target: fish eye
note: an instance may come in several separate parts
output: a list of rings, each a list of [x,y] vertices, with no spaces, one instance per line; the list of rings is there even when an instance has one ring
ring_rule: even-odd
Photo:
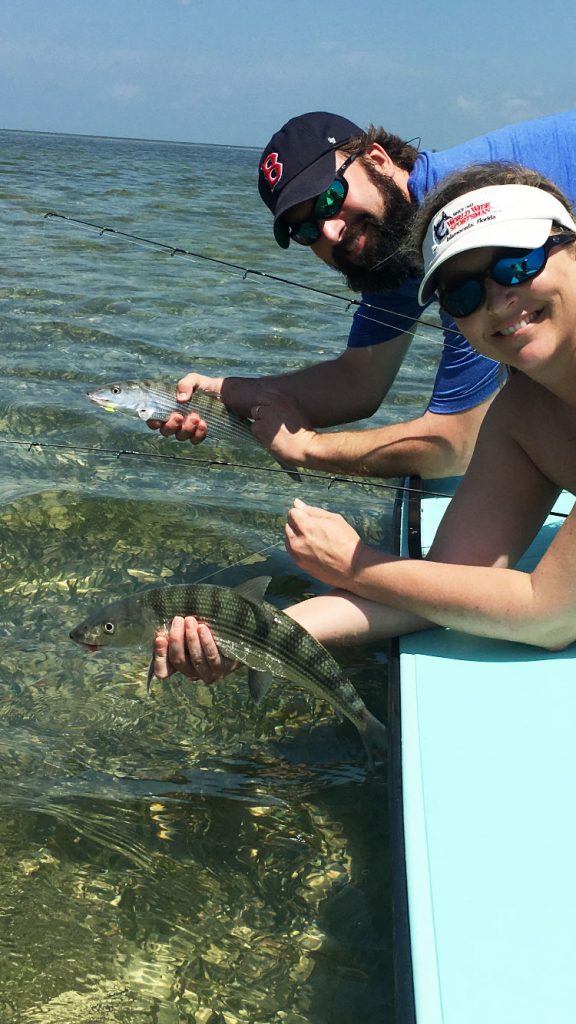
[[[109,634],[113,634],[115,630],[115,628],[114,623],[110,622],[106,622],[103,627],[105,632]]]
[[[120,385],[113,385],[110,389],[113,395],[117,395],[121,393],[121,389]]]

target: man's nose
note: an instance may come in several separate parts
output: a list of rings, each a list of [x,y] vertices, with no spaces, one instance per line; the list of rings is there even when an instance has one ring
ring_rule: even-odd
[[[319,222],[322,237],[326,239],[333,245],[339,244],[342,238],[345,228],[345,221],[341,218],[337,216]]]

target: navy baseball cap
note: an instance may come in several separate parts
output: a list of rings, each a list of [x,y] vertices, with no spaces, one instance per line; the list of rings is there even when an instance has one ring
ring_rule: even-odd
[[[281,247],[287,248],[289,244],[288,232],[280,219],[285,211],[297,204],[317,196],[332,183],[336,170],[335,151],[352,137],[362,134],[363,130],[348,119],[328,112],[311,112],[292,118],[273,136],[261,155],[259,166],[259,194],[274,215],[274,232],[276,240]]]

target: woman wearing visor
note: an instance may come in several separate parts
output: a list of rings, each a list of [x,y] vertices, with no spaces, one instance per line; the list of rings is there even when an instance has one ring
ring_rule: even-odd
[[[445,179],[421,206],[413,235],[425,261],[419,298],[423,303],[435,292],[441,306],[455,318],[458,327],[477,351],[501,362],[508,379],[485,418],[470,466],[440,525],[433,547],[424,561],[402,559],[367,546],[344,518],[296,499],[286,525],[286,546],[299,567],[333,588],[335,592],[297,604],[287,611],[324,644],[358,643],[438,625],[478,635],[530,644],[557,651],[576,641],[576,510],[570,514],[531,574],[513,568],[534,537],[562,488],[576,494],[576,228],[569,202],[554,184],[525,168],[497,163],[474,166]],[[222,661],[207,630],[182,619],[157,646],[157,672],[161,677],[175,670],[210,681],[220,677],[230,667]]]

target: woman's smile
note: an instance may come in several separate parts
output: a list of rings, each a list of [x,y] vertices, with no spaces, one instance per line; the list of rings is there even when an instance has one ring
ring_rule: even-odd
[[[539,320],[542,310],[529,314],[524,314],[520,320],[510,326],[499,329],[496,333],[505,337],[513,335],[522,329]]]

